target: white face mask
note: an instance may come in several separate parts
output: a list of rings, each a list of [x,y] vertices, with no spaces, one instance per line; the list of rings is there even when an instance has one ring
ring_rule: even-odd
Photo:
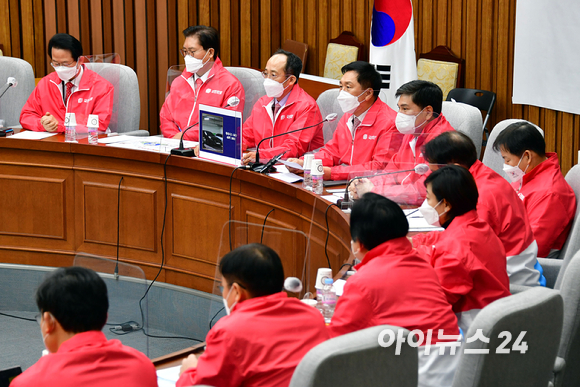
[[[355,251],[354,250],[354,241],[351,240],[351,252],[352,252],[354,257],[356,258],[358,253],[360,253],[360,247],[359,250]]]
[[[344,90],[340,90],[337,100],[342,110],[345,114],[349,114],[354,112],[360,105],[358,98],[364,94],[366,90],[358,96],[355,96],[349,93]]]
[[[507,164],[503,164],[503,170],[506,174],[509,180],[513,183],[520,182],[525,174],[525,171],[522,171],[519,167],[520,164],[523,158],[523,154],[517,165],[518,166],[511,166]],[[528,167],[529,166],[526,166],[526,171]]]
[[[77,74],[78,70],[78,64],[73,67],[59,66],[54,67],[54,68],[57,73],[57,74],[62,81],[67,82],[73,78]]]
[[[208,50],[202,59],[198,59],[190,55],[186,55],[184,59],[186,67],[187,72],[194,74],[196,74],[207,62],[204,63],[204,60],[209,52]]]
[[[237,302],[233,302],[235,303],[230,307],[228,306],[227,301],[232,290],[233,290],[233,285],[230,289],[230,290],[227,295],[223,300],[224,307],[227,315],[230,315],[231,311],[231,309],[235,306]]]
[[[284,87],[283,83],[288,79],[288,78],[283,82],[281,83],[267,77],[264,81],[264,86],[267,96],[271,98],[279,98],[283,94],[287,87]]]
[[[436,207],[442,202],[442,200],[434,207],[429,205],[426,198],[419,210],[428,224],[438,227],[441,227],[439,220],[440,216],[447,212],[447,210],[440,214],[436,211]]]
[[[424,109],[416,115],[408,115],[398,111],[396,118],[396,127],[399,132],[403,134],[410,134],[415,133],[416,129],[417,129],[424,125],[427,121],[423,122],[422,124],[415,128],[415,123],[416,117],[422,113]]]

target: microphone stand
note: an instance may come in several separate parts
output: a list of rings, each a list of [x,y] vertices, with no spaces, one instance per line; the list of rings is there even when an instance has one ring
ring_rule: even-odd
[[[195,154],[194,149],[190,148],[184,148],[183,139],[187,131],[195,126],[199,124],[199,122],[197,122],[184,130],[180,140],[180,143],[179,148],[175,148],[170,151],[171,155],[176,155],[188,157],[195,157]]]
[[[348,189],[351,183],[355,180],[366,178],[372,178],[380,176],[409,172],[415,172],[416,170],[415,168],[413,169],[393,171],[375,174],[370,176],[357,176],[349,180],[345,188],[345,193],[343,199],[338,199],[337,204],[341,209],[348,209],[353,207],[354,201],[350,199]]]
[[[263,141],[285,135],[305,130],[319,125],[323,124],[329,120],[325,118],[324,120],[317,124],[302,128],[293,130],[275,135],[263,138],[258,144],[256,148],[256,161],[249,164],[252,171],[256,171],[259,170],[262,174],[269,171],[262,171],[262,166],[265,164],[260,163],[259,154],[259,147]]]

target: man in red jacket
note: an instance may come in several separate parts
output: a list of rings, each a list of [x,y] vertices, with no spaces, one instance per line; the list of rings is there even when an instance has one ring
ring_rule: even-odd
[[[221,261],[219,267],[222,278],[222,294],[226,311],[228,315],[219,320],[206,336],[206,351],[197,359],[193,354],[183,361],[177,386],[207,385],[224,387],[245,386],[287,386],[297,365],[310,349],[329,338],[328,332],[321,314],[318,310],[301,302],[295,298],[289,298],[282,290],[284,282],[284,274],[282,264],[279,257],[273,249],[260,244],[250,244],[238,248],[225,255]]]
[[[295,54],[279,49],[268,61],[263,73],[265,90],[267,95],[259,99],[254,106],[250,116],[243,125],[243,143],[245,147],[256,147],[261,140],[265,138],[314,125],[312,128],[281,136],[265,141],[260,145],[259,152],[260,160],[269,159],[281,153],[286,151],[284,158],[297,158],[307,152],[320,148],[324,143],[322,128],[322,118],[315,100],[298,86],[298,80],[302,67],[302,61]],[[252,151],[243,156],[242,164],[247,164],[256,160],[256,152]]]
[[[101,277],[92,270],[81,267],[58,268],[45,279],[36,291],[36,302],[41,314],[38,318],[43,341],[49,353],[15,379],[9,385],[15,387],[52,386],[71,387],[75,386],[92,387],[112,385],[119,386],[136,387],[140,386],[153,387],[157,386],[157,378],[154,366],[144,354],[132,348],[124,346],[117,340],[108,340],[101,331],[107,321],[108,303],[107,286]]]
[[[576,198],[574,192],[561,173],[557,153],[545,153],[545,140],[538,130],[532,125],[526,122],[517,122],[509,126],[499,134],[494,144],[494,150],[500,151],[504,160],[504,170],[512,182],[512,186],[515,188],[527,211],[533,233],[538,244],[538,257],[557,258],[569,234],[576,211]]]
[[[437,170],[439,165],[456,164],[464,167],[470,171],[477,185],[479,196],[477,207],[479,218],[487,222],[503,244],[507,257],[507,269],[511,284],[531,286],[545,285],[545,279],[542,274],[542,269],[537,260],[538,247],[531,229],[526,210],[522,202],[506,180],[494,171],[486,166],[477,159],[477,152],[475,146],[469,137],[460,132],[453,131],[442,133],[425,145],[423,152],[432,170]]]
[[[65,132],[64,121],[66,113],[75,113],[76,127],[77,132],[86,132],[86,123],[90,114],[99,115],[99,131],[105,131],[108,127],[113,109],[114,89],[112,84],[80,63],[79,59],[83,54],[83,49],[80,41],[70,35],[61,33],[53,36],[48,43],[48,52],[54,72],[42,78],[28,99],[21,112],[20,123],[24,129],[36,131]]]
[[[447,354],[439,356],[439,346],[450,346],[449,341],[457,341],[459,334],[457,319],[439,283],[436,272],[431,265],[414,250],[406,236],[409,226],[402,209],[394,202],[382,196],[372,193],[367,193],[354,204],[350,217],[351,243],[355,257],[363,261],[354,268],[358,271],[348,279],[342,295],[339,300],[329,328],[332,336],[336,336],[378,325],[392,325],[419,331],[422,338],[419,349],[419,386],[450,386],[460,356]],[[427,351],[427,347],[435,346]]]
[[[160,112],[160,128],[164,137],[173,138],[180,138],[185,135],[184,140],[199,141],[199,105],[201,104],[229,109],[242,112],[244,108],[245,98],[244,90],[239,80],[224,68],[219,57],[219,36],[216,28],[204,26],[191,26],[183,31],[185,38],[181,52],[184,57],[186,68],[181,75],[172,82],[170,92],[165,101]],[[237,105],[232,107],[227,105],[230,97],[238,97],[241,102]]]
[[[425,162],[422,150],[422,146],[441,133],[454,130],[441,113],[443,97],[440,87],[432,82],[420,80],[415,80],[405,84],[398,89],[395,95],[399,98],[398,103],[399,111],[396,118],[396,128],[403,136],[400,147],[389,162],[383,173],[394,172],[393,174],[369,179],[356,180],[350,185],[349,189],[355,198],[371,190],[399,203],[418,205],[424,200],[426,194],[424,183],[427,174],[420,174],[413,171],[414,167]],[[405,171],[407,172],[395,173],[398,171]]]
[[[396,135],[395,120],[396,113],[390,107],[380,100],[379,95],[382,82],[380,75],[370,63],[359,61],[345,65],[341,70],[343,75],[340,81],[340,92],[338,96],[338,101],[344,113],[330,141],[314,155],[314,159],[321,159],[324,167],[324,180],[343,180],[351,178],[365,171],[384,169],[394,153],[399,147],[401,137]],[[299,164],[303,166],[303,160],[297,159],[289,159]]]

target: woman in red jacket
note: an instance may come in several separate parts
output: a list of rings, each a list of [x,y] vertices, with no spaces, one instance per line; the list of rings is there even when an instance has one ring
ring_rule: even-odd
[[[460,328],[466,333],[471,323],[479,311],[491,302],[509,295],[509,280],[506,267],[506,255],[502,243],[487,223],[478,217],[476,209],[478,198],[477,186],[472,176],[466,168],[450,164],[434,172],[425,181],[427,196],[420,210],[429,224],[443,226],[444,231],[416,235],[412,241],[418,252],[428,260],[434,268],[448,300],[457,316]]]

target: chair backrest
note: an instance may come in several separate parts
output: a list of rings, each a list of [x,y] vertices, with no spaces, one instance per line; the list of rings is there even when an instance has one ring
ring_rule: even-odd
[[[326,143],[333,138],[333,135],[337,127],[339,121],[344,114],[337,100],[337,97],[339,93],[339,88],[327,90],[320,94],[317,100],[317,104],[320,110],[322,117],[326,117],[329,113],[337,113],[337,118],[332,122],[326,122],[323,127],[324,143]]]
[[[119,54],[115,53],[107,53],[105,54],[85,55],[81,58],[83,59],[83,63],[110,63],[119,64],[121,63],[120,56]]]
[[[417,386],[418,376],[418,356],[417,349],[406,344],[410,332],[402,328],[386,325],[382,325],[358,331],[331,339],[318,345],[309,351],[296,368],[290,383],[289,387],[322,387],[355,386],[359,387],[388,385],[400,387]],[[395,344],[385,349],[379,345],[378,340],[380,334],[384,329],[389,329],[396,334],[401,334],[405,339],[405,344],[400,347],[400,354],[396,354]]]
[[[123,65],[110,63],[86,63],[85,66],[89,69],[95,72],[110,82],[114,87],[114,96],[113,111],[109,127],[112,132],[122,133],[131,132],[139,130],[140,114],[140,108],[139,85],[136,73],[132,68]]]
[[[483,127],[482,124],[482,119],[480,111],[475,107],[465,103],[444,101],[442,107],[442,113],[443,115],[454,129],[465,134],[470,137],[476,147],[478,160],[479,159],[481,151]]]
[[[417,71],[418,79],[431,81],[440,86],[443,92],[444,100],[451,89],[459,87],[463,87],[464,82],[465,60],[458,57],[446,46],[438,46],[429,52],[420,54],[417,66]]]
[[[576,211],[570,232],[566,241],[562,249],[561,250],[558,258],[564,260],[554,287],[556,289],[560,289],[565,271],[571,259],[580,249],[580,165],[575,165],[564,177],[573,190],[575,194],[577,206]]]
[[[253,69],[241,67],[226,67],[226,69],[232,73],[240,82],[244,88],[245,96],[245,103],[242,118],[244,122],[250,116],[252,109],[259,98],[267,94],[266,93],[263,85],[264,79],[260,71]]]
[[[564,316],[563,325],[558,356],[565,360],[566,365],[560,373],[556,373],[555,380],[555,386],[575,386],[580,385],[580,367],[576,366],[580,363],[580,336],[579,332],[580,320],[580,280],[580,252],[577,252],[571,259],[564,273],[562,282],[559,288],[564,304]]]
[[[466,341],[463,346],[461,358],[453,382],[453,387],[496,387],[509,386],[546,387],[551,379],[562,330],[563,312],[563,301],[558,291],[542,287],[536,287],[529,290],[497,300],[480,311],[472,323],[466,335]],[[488,350],[489,354],[473,352],[478,350]]]
[[[302,63],[302,69],[301,73],[305,71],[307,57],[308,55],[308,44],[289,39],[286,39],[283,44],[281,48],[286,51],[293,53],[301,59]]]
[[[343,76],[341,70],[343,66],[354,61],[363,60],[364,56],[364,45],[355,36],[352,32],[344,31],[335,39],[330,39],[327,49],[324,70],[324,78],[340,79]]]
[[[489,137],[482,161],[485,165],[492,169],[503,177],[509,181],[507,177],[503,171],[503,167],[504,163],[500,152],[496,152],[493,148],[495,142],[498,135],[508,126],[514,123],[524,121],[529,123],[530,122],[520,119],[508,119],[502,121],[495,125]],[[543,136],[544,134],[543,130],[534,124],[530,123],[538,129]]]
[[[483,128],[485,128],[496,100],[496,95],[494,92],[476,89],[456,88],[451,90],[447,96],[447,101],[456,100],[454,101],[465,103],[475,107],[487,113],[483,122]]]
[[[32,67],[29,63],[22,59],[5,56],[0,56],[0,94],[5,88],[8,77],[14,77],[17,81],[16,87],[12,87],[7,91],[0,101],[0,119],[5,119],[5,126],[18,126],[21,111],[35,87],[35,82],[34,73]]]

